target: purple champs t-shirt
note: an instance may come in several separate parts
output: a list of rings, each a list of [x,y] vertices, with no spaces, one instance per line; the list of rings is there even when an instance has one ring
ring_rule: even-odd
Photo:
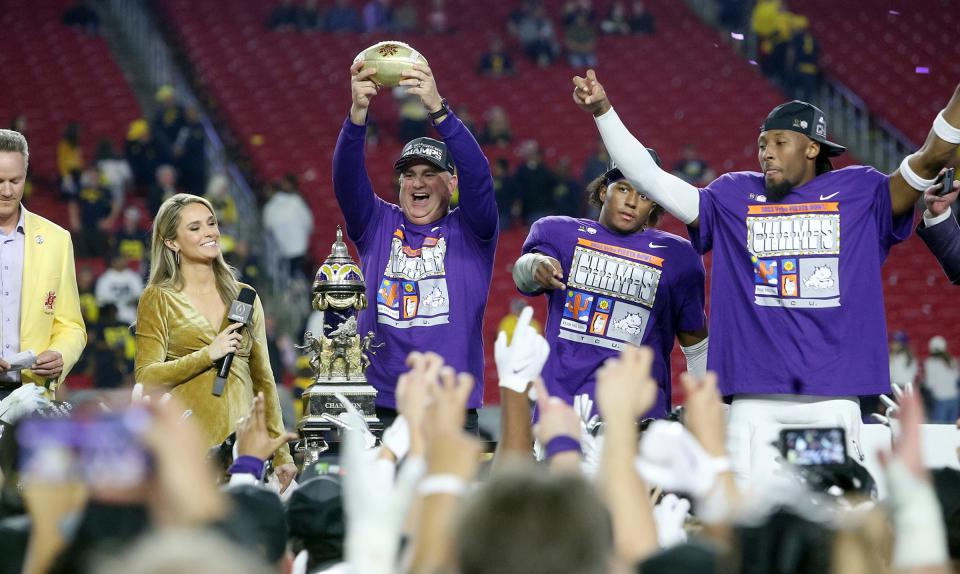
[[[762,174],[742,171],[721,176],[700,192],[699,228],[689,228],[694,246],[703,254],[713,249],[708,368],[717,371],[723,395],[746,393],[776,393],[826,396],[879,394],[890,390],[881,266],[892,246],[910,236],[914,212],[893,218],[889,190],[889,176],[868,167],[855,166],[828,172],[793,190],[779,204],[767,201]]]
[[[704,328],[704,268],[700,257],[687,240],[663,231],[651,229],[629,235],[613,233],[594,220],[553,216],[540,219],[532,227],[522,249],[523,253],[538,252],[556,259],[561,263],[566,290],[548,290],[548,313],[545,334],[552,350],[543,372],[544,381],[552,394],[572,403],[574,395],[585,393],[594,396],[596,370],[609,358],[617,356],[627,343],[652,346],[655,354],[652,373],[659,386],[657,402],[646,416],[664,417],[670,408],[670,356],[677,331],[695,331]]]
[[[435,352],[459,372],[469,372],[476,380],[468,405],[471,409],[482,406],[484,362],[482,332],[482,321],[490,284],[498,235],[498,216],[489,164],[477,142],[452,112],[436,128],[448,147],[457,169],[460,204],[447,215],[429,225],[411,225],[398,206],[375,196],[364,163],[365,126],[356,126],[347,118],[341,130],[334,154],[333,187],[346,221],[348,235],[358,249],[364,274],[369,307],[358,315],[358,328],[361,335],[373,330],[376,343],[385,343],[371,358],[366,378],[378,391],[376,404],[395,409],[395,389],[398,376],[408,370],[404,362],[410,351]]]

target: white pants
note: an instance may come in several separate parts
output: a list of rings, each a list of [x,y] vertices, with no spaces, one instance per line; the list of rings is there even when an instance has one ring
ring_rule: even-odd
[[[777,469],[780,454],[777,445],[780,430],[787,428],[818,427],[841,427],[845,429],[848,455],[855,460],[862,463],[864,459],[860,438],[861,420],[859,401],[856,396],[834,397],[764,394],[735,395],[730,407],[728,422],[728,450],[737,479],[741,486],[748,486],[752,480],[761,480]]]

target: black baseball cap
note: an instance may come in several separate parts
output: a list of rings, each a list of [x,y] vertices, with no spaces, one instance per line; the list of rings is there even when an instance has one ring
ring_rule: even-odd
[[[845,152],[846,148],[828,140],[827,135],[827,124],[824,113],[817,107],[807,102],[794,100],[775,107],[768,115],[761,127],[760,133],[771,130],[786,130],[798,132],[821,144],[827,155],[831,157],[838,156]]]
[[[624,175],[616,165],[611,162],[611,167],[602,176],[607,184],[624,179]],[[652,148],[645,148],[658,167],[661,167],[661,161],[657,152]]]
[[[399,172],[405,169],[412,164],[425,162],[435,166],[439,169],[453,174],[455,167],[453,160],[445,143],[429,137],[420,137],[412,140],[404,146],[400,157],[395,163],[395,170]]]
[[[337,541],[342,542],[346,533],[340,476],[322,475],[310,479],[302,483],[292,494],[286,506],[286,519],[291,537],[318,542],[322,540],[329,542]]]

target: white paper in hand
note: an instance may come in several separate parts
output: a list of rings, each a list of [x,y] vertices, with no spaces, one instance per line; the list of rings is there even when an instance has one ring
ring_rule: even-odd
[[[36,354],[31,350],[24,350],[8,358],[3,359],[10,364],[8,371],[17,371],[30,368],[36,363]]]
[[[495,343],[495,358],[500,386],[518,393],[524,393],[531,382],[539,376],[550,352],[548,343],[530,324],[533,314],[533,308],[528,306],[523,309],[518,319],[509,346],[507,342],[506,332],[500,331]]]

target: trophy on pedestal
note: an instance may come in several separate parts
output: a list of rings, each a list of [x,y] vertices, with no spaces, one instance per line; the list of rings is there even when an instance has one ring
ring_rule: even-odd
[[[362,415],[366,424],[374,431],[381,430],[374,406],[376,391],[367,381],[364,373],[370,362],[369,357],[379,345],[373,345],[374,332],[362,337],[358,332],[357,314],[367,306],[364,278],[360,268],[351,257],[343,238],[342,230],[339,225],[331,253],[318,270],[312,288],[312,308],[324,312],[323,333],[306,332],[304,345],[297,348],[308,352],[314,382],[302,393],[303,414],[297,428],[303,438],[302,446],[305,451],[305,465],[316,461],[321,453],[329,449],[329,442],[339,442],[339,430],[345,426],[338,416],[346,410],[335,394],[339,393],[350,401]]]

